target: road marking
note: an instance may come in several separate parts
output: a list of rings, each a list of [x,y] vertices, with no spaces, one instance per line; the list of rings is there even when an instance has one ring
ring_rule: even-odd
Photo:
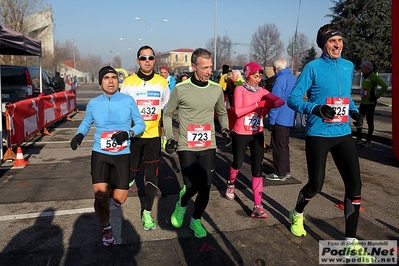
[[[68,143],[72,142],[69,140],[65,140],[67,141],[28,141],[25,143],[33,143],[37,145],[44,144],[61,144]],[[84,140],[86,142],[94,142],[94,140],[89,138]],[[25,145],[20,145],[23,146]]]
[[[391,107],[392,107],[392,104],[381,102],[378,103],[384,105],[386,106]]]
[[[77,209],[65,210],[45,212],[29,213],[25,214],[9,215],[0,216],[0,221],[18,220],[42,217],[56,216],[67,215],[85,213],[91,213],[95,212],[93,207],[90,208],[85,208]]]

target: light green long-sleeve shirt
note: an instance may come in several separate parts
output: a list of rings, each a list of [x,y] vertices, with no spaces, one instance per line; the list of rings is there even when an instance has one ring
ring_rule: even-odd
[[[361,96],[361,103],[364,104],[374,104],[374,102],[370,101],[370,98],[373,98],[373,95],[379,98],[384,94],[388,87],[388,86],[376,73],[372,72],[367,75],[365,75],[362,81],[362,88],[360,92]],[[379,85],[382,88],[378,91],[376,90]]]
[[[209,81],[207,86],[203,87],[197,86],[192,83],[190,78],[182,83],[178,83],[172,93],[163,113],[163,122],[165,134],[167,139],[176,139],[173,134],[172,121],[173,113],[178,110],[179,129],[178,146],[178,151],[201,151],[216,148],[216,143],[214,121],[214,114],[216,110],[221,128],[229,128],[227,113],[224,101],[223,92],[220,85],[214,82]],[[203,127],[205,130],[199,130],[198,127]]]

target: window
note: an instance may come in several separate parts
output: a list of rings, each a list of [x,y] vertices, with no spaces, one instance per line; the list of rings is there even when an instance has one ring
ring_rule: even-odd
[[[184,55],[184,62],[188,62],[188,55]]]
[[[178,61],[179,57],[178,59],[178,54],[176,54],[175,57],[175,62],[178,62],[179,60]]]

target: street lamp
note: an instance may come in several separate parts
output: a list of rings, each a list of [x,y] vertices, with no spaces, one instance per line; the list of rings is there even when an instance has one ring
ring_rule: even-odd
[[[75,60],[75,49],[73,46],[73,68],[76,69]],[[72,39],[72,43],[76,42],[74,41],[76,40]]]
[[[130,66],[132,70],[133,68],[133,45],[134,41],[130,47],[128,47],[128,49],[130,52],[130,56],[131,66]],[[122,37],[120,37],[120,40],[122,41],[125,39]],[[143,38],[138,38],[138,41],[141,41],[142,39]]]
[[[150,28],[151,37],[150,38],[150,43],[152,47],[152,35],[153,29],[156,24],[160,22],[165,22],[165,23],[169,21],[166,19],[159,21],[156,22],[151,25],[150,23],[138,17],[136,17],[135,20],[140,21],[142,21],[146,23]]]
[[[112,50],[110,50],[111,58],[110,64],[112,68],[113,67],[113,63]]]

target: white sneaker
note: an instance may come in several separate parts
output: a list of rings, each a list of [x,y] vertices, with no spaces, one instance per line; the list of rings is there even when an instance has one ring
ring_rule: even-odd
[[[234,191],[235,187],[233,183],[232,185],[229,180],[227,183],[227,189],[225,195],[225,197],[229,200],[234,200],[235,196]]]
[[[266,174],[265,177],[267,180],[276,181],[284,181],[286,180],[286,176],[279,176],[273,173],[271,174]]]

